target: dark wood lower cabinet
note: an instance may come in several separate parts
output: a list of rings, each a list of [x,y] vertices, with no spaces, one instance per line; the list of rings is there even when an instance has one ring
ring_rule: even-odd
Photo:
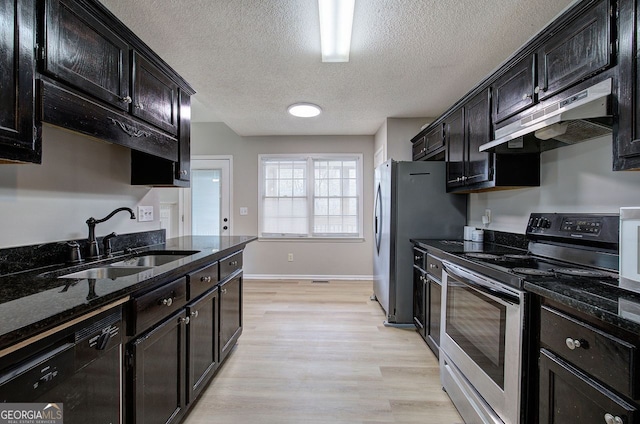
[[[186,400],[185,392],[186,386],[185,378],[186,374],[186,312],[183,308],[179,313],[171,316],[158,326],[139,337],[129,344],[129,359],[132,363],[130,369],[131,374],[129,380],[130,384],[131,404],[129,408],[128,422],[138,424],[166,424],[179,422],[185,410]]]
[[[632,424],[637,422],[637,412],[635,407],[624,400],[580,371],[545,349],[541,349],[539,362],[540,382],[539,424],[572,424],[595,423]]]
[[[223,283],[219,286],[220,308],[220,361],[223,361],[235,344],[242,332],[242,275],[240,274]]]
[[[189,372],[188,379],[187,403],[192,403],[213,375],[219,364],[218,339],[218,288],[216,287],[208,292],[205,296],[187,305],[187,314],[190,318],[187,330],[188,368]]]

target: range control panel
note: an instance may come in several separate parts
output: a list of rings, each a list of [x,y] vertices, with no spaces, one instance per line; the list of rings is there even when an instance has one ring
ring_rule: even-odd
[[[542,239],[546,238],[574,240],[584,239],[607,243],[618,243],[619,215],[609,214],[571,214],[549,213],[531,213],[527,226],[526,233],[529,238],[538,238]]]

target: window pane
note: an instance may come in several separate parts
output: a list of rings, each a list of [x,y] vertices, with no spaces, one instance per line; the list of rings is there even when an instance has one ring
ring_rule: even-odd
[[[360,161],[349,158],[332,159],[312,157],[312,160],[300,160],[289,158],[275,158],[263,159],[263,181],[261,229],[263,233],[270,233],[276,235],[320,235],[351,236],[360,234],[360,213],[359,209],[361,184],[358,180]],[[307,179],[308,172],[312,174],[313,182],[309,187]],[[309,228],[309,214],[313,214],[311,221],[313,228]],[[308,194],[308,188],[314,190]],[[311,204],[307,196],[311,196]]]

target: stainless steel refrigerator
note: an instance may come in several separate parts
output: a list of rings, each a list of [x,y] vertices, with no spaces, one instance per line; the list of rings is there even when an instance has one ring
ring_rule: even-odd
[[[387,314],[385,325],[407,326],[413,324],[413,246],[409,239],[462,239],[467,211],[467,195],[445,193],[445,162],[399,162],[388,160],[377,167],[375,171],[374,235],[374,296]]]

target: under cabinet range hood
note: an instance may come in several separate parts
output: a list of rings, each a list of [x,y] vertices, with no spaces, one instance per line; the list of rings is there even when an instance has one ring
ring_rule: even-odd
[[[609,78],[575,94],[549,104],[542,108],[518,120],[495,131],[495,140],[491,141],[480,146],[479,151],[494,151],[498,149],[514,153],[519,149],[530,151],[524,144],[533,140],[538,144],[537,151],[545,150],[579,142],[612,133],[610,119],[601,118],[610,118],[609,105],[609,100],[612,90],[612,79]]]

